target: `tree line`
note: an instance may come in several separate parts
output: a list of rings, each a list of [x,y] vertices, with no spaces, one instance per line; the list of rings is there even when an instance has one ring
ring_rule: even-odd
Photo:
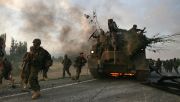
[[[15,40],[13,37],[11,41],[10,53],[11,54],[7,55],[10,61],[20,61],[25,53],[27,52],[27,42],[23,41],[25,42]]]

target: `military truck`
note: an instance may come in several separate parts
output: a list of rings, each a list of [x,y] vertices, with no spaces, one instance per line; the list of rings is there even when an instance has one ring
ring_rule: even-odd
[[[89,39],[93,38],[94,39],[96,40],[95,44],[92,44],[92,45],[89,56],[88,57],[88,67],[90,71],[90,72],[94,78],[103,78],[107,76],[134,76],[139,80],[144,80],[148,77],[149,71],[148,65],[146,61],[146,54],[145,50],[146,46],[150,43],[150,39],[149,39],[144,35],[145,31],[144,32],[145,28],[143,30],[139,29],[137,29],[137,25],[133,25],[133,27],[129,30],[122,29],[118,28],[116,24],[113,20],[114,19],[109,19],[108,22],[109,31],[105,32],[101,29],[97,29],[90,37]]]

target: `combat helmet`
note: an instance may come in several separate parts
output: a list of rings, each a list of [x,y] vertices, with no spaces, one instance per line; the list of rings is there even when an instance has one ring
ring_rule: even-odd
[[[37,38],[33,40],[33,43],[35,43],[39,45],[41,44],[41,40]]]

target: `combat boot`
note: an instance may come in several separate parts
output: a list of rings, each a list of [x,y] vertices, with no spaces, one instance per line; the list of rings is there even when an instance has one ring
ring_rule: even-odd
[[[32,95],[36,92],[34,91],[30,92],[32,93]]]
[[[28,91],[28,85],[26,84],[24,84],[22,88],[22,91]]]
[[[47,77],[43,77],[43,80],[46,81],[49,79]]]
[[[41,96],[40,91],[33,91],[32,94],[32,99],[36,99],[40,97]]]
[[[24,84],[23,87],[25,89],[27,89],[27,84]]]
[[[73,77],[70,78],[73,80],[77,79],[73,76]]]

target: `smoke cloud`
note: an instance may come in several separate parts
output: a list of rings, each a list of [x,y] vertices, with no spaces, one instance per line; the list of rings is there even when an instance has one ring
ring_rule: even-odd
[[[19,12],[19,16],[18,16],[21,22],[18,26],[17,30],[18,34],[23,40],[28,41],[29,46],[32,45],[32,40],[35,38],[40,38],[42,41],[42,45],[43,47],[48,49],[53,55],[62,54],[70,54],[72,55],[77,54],[82,51],[87,51],[88,46],[87,41],[88,38],[91,32],[91,28],[90,28],[89,24],[84,17],[84,14],[82,8],[73,6],[70,2],[69,0],[61,0],[63,1],[56,0],[52,1],[44,0],[35,0],[27,1],[17,0],[17,2],[21,2],[22,6],[18,7],[18,11],[17,10],[17,5],[13,5],[16,3],[10,1],[12,0],[6,1],[5,0],[0,2],[0,4],[5,5],[11,5],[11,8],[16,8],[12,10],[14,10],[17,12]],[[11,18],[6,18],[9,19],[13,19]]]
[[[25,6],[21,9],[22,15],[22,19],[24,20],[24,24],[21,29],[22,31],[30,33],[36,33],[45,34],[52,31],[52,28],[56,27],[55,26],[54,20],[55,18],[55,10],[52,6],[50,9],[49,5],[46,4],[42,2],[38,2],[40,3],[34,3],[28,4],[30,3],[23,5]]]

